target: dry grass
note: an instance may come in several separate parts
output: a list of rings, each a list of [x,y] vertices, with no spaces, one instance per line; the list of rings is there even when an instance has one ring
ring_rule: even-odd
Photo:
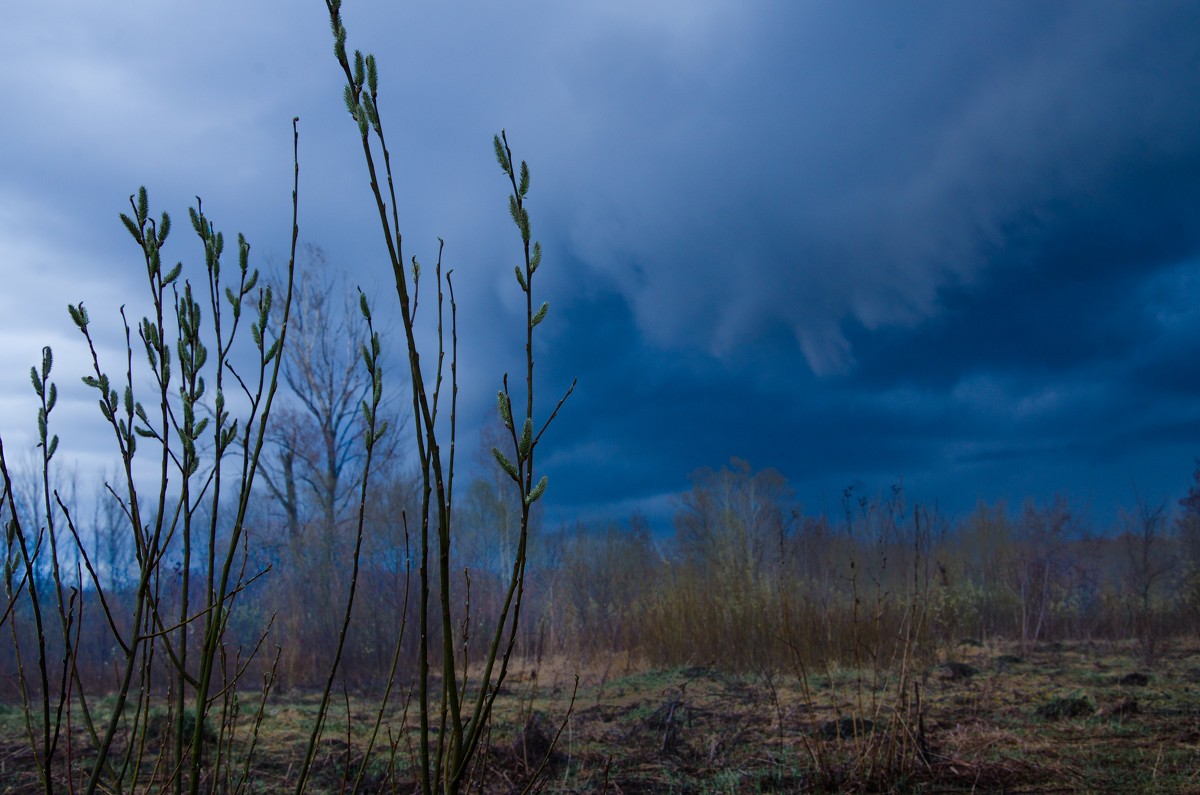
[[[812,677],[813,709],[809,709],[796,678],[785,675],[730,675],[705,666],[646,672],[630,658],[598,659],[577,666],[562,658],[518,666],[505,684],[477,789],[488,793],[519,792],[540,767],[556,731],[564,727],[538,786],[543,792],[678,793],[818,792],[835,777],[841,791],[1064,793],[1200,793],[1200,650],[1182,644],[1171,649],[1154,670],[1139,669],[1133,645],[1042,645],[1017,662],[1012,648],[962,645],[939,664],[921,672],[925,752],[913,757],[902,778],[860,772],[863,754],[888,738],[889,724],[874,732],[856,722],[846,684],[854,672],[836,671]],[[316,698],[302,693],[278,693],[268,708],[255,769],[255,792],[285,791],[294,782]],[[373,714],[368,693],[355,693],[332,713],[309,791],[340,792],[345,769],[356,764]],[[0,710],[0,792],[26,792],[31,784],[15,709]],[[369,768],[368,791],[412,792],[408,743],[399,741],[392,768],[383,754]],[[1055,719],[1039,715],[1039,707],[1069,698],[1087,698],[1097,709],[1086,716]],[[829,766],[824,772],[812,769],[812,748],[820,748]],[[1148,684],[1121,684],[1122,678],[1137,671],[1150,675]],[[573,714],[564,726],[577,671],[581,679]],[[385,723],[398,738],[403,718],[398,708]],[[877,694],[886,714],[893,696],[884,683]],[[945,667],[949,661],[969,664],[975,672]]]

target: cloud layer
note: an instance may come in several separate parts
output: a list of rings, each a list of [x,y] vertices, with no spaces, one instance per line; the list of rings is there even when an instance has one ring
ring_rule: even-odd
[[[1200,437],[1197,294],[1200,290],[1200,16],[1190,4],[932,3],[915,8],[861,3],[721,2],[566,4],[543,1],[500,7],[400,7],[379,1],[347,4],[350,44],[378,54],[408,249],[429,262],[442,235],[461,304],[463,415],[481,421],[500,375],[521,353],[503,332],[520,326],[511,268],[519,252],[488,141],[502,126],[533,169],[533,228],[548,250],[543,287],[553,306],[539,354],[548,395],[579,375],[581,386],[550,440],[558,516],[638,505],[662,514],[695,466],[718,466],[732,454],[782,470],[814,504],[858,479],[874,487],[895,475],[951,506],[1065,488],[1107,516],[1132,480],[1166,494],[1185,486]],[[225,232],[246,231],[262,261],[286,259],[291,171],[290,118],[301,116],[301,233],[385,301],[390,278],[377,244],[355,135],[344,111],[325,18],[281,2],[166,9],[149,1],[100,10],[82,2],[18,6],[0,35],[0,86],[13,119],[0,132],[0,259],[6,278],[0,383],[5,440],[27,432],[13,415],[30,411],[26,371],[43,343],[71,339],[63,304],[85,298],[110,312],[141,291],[136,260],[115,215],[139,183],[180,221],[196,193]],[[176,258],[197,256],[179,223]]]

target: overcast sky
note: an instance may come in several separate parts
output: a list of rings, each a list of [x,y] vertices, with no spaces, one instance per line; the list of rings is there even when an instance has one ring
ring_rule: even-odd
[[[978,502],[1068,495],[1104,530],[1135,497],[1174,502],[1187,490],[1200,448],[1200,8],[1193,3],[1017,2],[878,3],[722,0],[408,3],[345,1],[349,46],[377,54],[382,111],[399,185],[406,251],[432,264],[440,235],[458,294],[462,419],[473,428],[489,420],[501,373],[520,368],[522,301],[511,272],[521,253],[490,137],[502,128],[534,173],[528,208],[546,254],[536,290],[552,305],[537,350],[541,394],[548,407],[577,375],[580,384],[542,448],[553,520],[646,512],[661,530],[691,471],[737,457],[784,473],[809,511],[835,510],[845,486],[873,494],[902,476],[910,495],[961,517]],[[257,265],[285,262],[290,232],[291,117],[300,116],[300,233],[390,312],[393,294],[323,5],[317,2],[47,2],[10,4],[0,31],[0,426],[7,450],[33,445],[34,411],[27,370],[46,343],[55,348],[63,458],[90,469],[110,460],[91,395],[78,382],[89,361],[64,307],[82,299],[114,344],[121,303],[143,315],[147,293],[139,253],[116,216],[140,184],[176,221],[167,257],[199,267],[203,254],[185,219],[196,194],[219,230],[246,233]],[[403,346],[391,344],[396,389]]]

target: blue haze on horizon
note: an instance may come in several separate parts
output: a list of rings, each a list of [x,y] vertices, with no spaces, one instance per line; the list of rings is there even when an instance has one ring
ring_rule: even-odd
[[[399,182],[406,251],[431,264],[442,236],[458,296],[462,421],[473,430],[490,421],[501,374],[520,368],[522,303],[511,273],[520,251],[490,139],[501,127],[532,171],[532,229],[547,251],[537,290],[552,305],[537,348],[540,395],[548,409],[576,375],[580,382],[542,448],[550,522],[626,517],[640,509],[661,532],[693,469],[722,466],[735,456],[785,474],[808,512],[836,512],[844,487],[874,495],[902,477],[910,497],[964,517],[977,503],[1068,495],[1101,531],[1140,496],[1174,504],[1190,485],[1200,448],[1200,6],[1190,3],[935,2],[907,4],[716,0],[414,4],[345,0],[349,45],[378,55],[383,117]],[[8,449],[32,446],[35,416],[27,371],[44,343],[55,347],[63,458],[97,470],[112,460],[91,396],[78,381],[89,361],[64,307],[82,299],[107,335],[104,355],[120,358],[118,307],[145,297],[139,258],[117,216],[139,184],[176,220],[168,256],[197,266],[201,253],[185,219],[196,194],[227,237],[245,231],[258,266],[286,262],[290,232],[291,118],[300,117],[300,232],[396,320],[387,266],[322,4],[215,2],[182,6],[135,0],[110,8],[72,0],[9,7],[0,41],[0,429]],[[402,346],[393,335],[392,387],[400,388]]]

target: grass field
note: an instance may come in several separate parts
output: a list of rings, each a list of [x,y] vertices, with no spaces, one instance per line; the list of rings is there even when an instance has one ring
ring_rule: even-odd
[[[1200,793],[1200,649],[1188,644],[1170,647],[1154,668],[1139,668],[1132,645],[1043,644],[1024,656],[1009,648],[963,643],[942,663],[914,673],[904,708],[897,710],[897,682],[842,669],[809,672],[807,692],[796,674],[729,675],[707,665],[648,672],[623,659],[577,667],[564,658],[518,669],[502,692],[477,790],[519,793],[546,759],[537,787],[544,792],[677,793],[767,793],[871,790],[897,792]],[[304,694],[277,692],[268,706],[253,769],[253,792],[283,792],[294,786],[317,699]],[[315,793],[340,793],[348,765],[355,770],[375,713],[367,694],[344,694],[332,714],[309,790]],[[384,721],[383,752],[373,758],[365,779],[371,792],[411,792],[414,749],[399,708]],[[20,711],[0,706],[0,792],[21,793],[36,789]],[[581,677],[573,710],[568,714],[576,669]],[[385,752],[389,735],[397,753]],[[553,753],[546,754],[561,727]]]

